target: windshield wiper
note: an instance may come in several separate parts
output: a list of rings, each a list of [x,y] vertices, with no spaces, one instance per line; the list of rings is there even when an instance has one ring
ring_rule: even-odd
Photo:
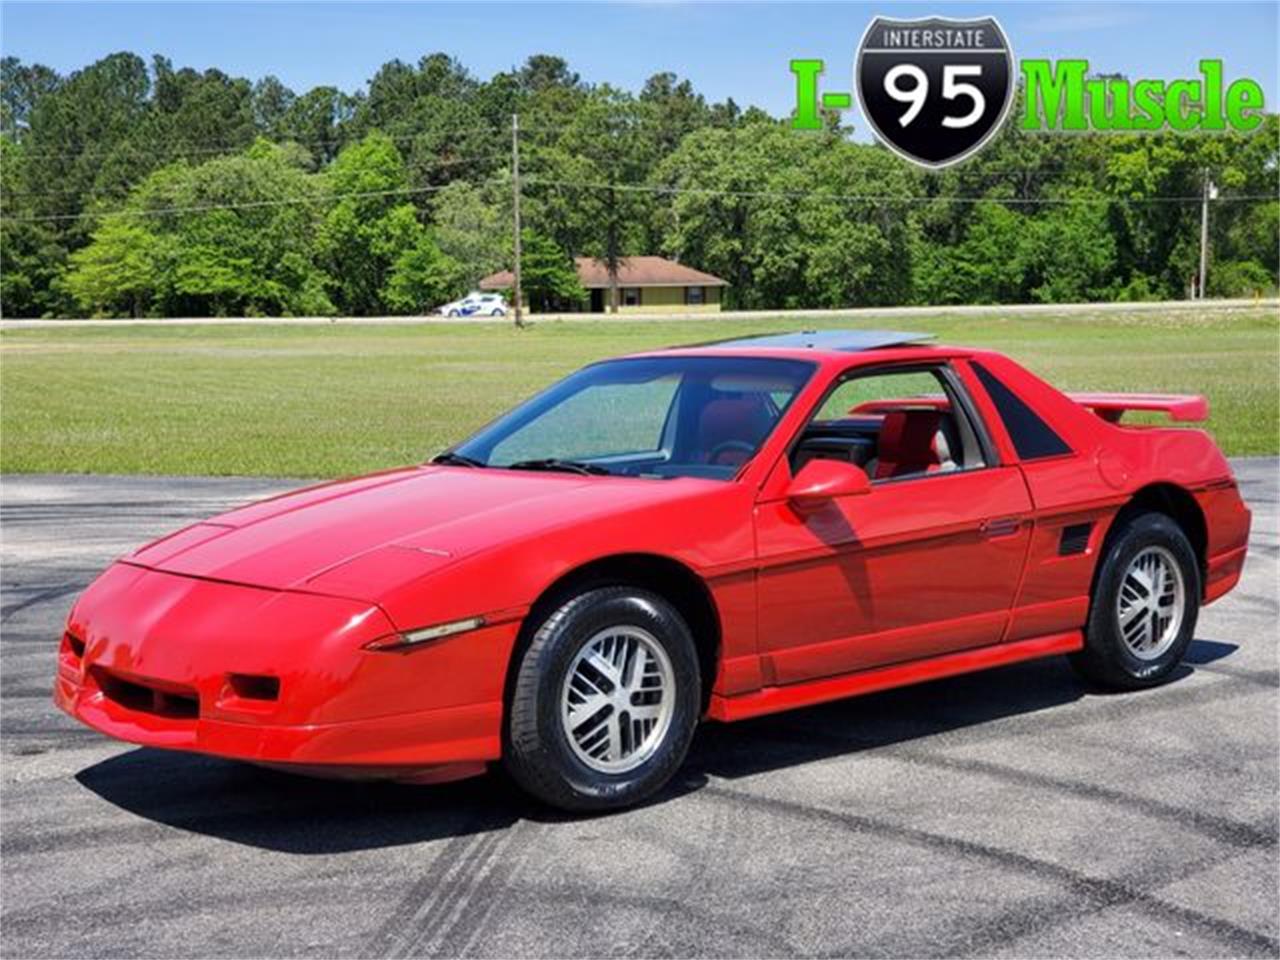
[[[476,459],[454,452],[445,452],[433,458],[430,463],[436,464],[462,466],[477,468],[486,468],[488,464]]]
[[[508,469],[519,470],[540,470],[569,472],[584,475],[612,475],[609,470],[601,466],[578,461],[555,458],[543,458],[518,461],[508,465]]]

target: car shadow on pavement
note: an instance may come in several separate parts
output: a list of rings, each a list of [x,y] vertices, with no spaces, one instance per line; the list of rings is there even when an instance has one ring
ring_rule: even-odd
[[[429,787],[388,783],[313,779],[208,756],[140,747],[91,766],[75,774],[79,783],[108,802],[138,816],[176,828],[265,849],[298,854],[329,854],[399,846],[502,829],[536,812],[532,804],[501,778],[494,775]]]
[[[1195,665],[1206,665],[1225,658],[1236,652],[1240,647],[1236,644],[1226,643],[1215,641],[1198,639],[1192,642],[1184,658],[1184,663]]]
[[[138,748],[88,767],[75,775],[78,782],[106,801],[137,816],[176,828],[264,849],[297,854],[328,854],[397,846],[499,830],[523,819],[549,823],[573,820],[527,800],[500,772],[452,784],[428,786],[317,780],[195,754]],[[649,803],[661,803],[700,789],[712,778],[732,779],[950,733],[1013,716],[1036,713],[1076,701],[1092,691],[1075,676],[1064,659],[1054,658],[892,690],[730,725],[710,723],[701,727],[682,772]],[[1205,664],[1231,654],[1234,645],[1197,640],[1188,652],[1188,663]],[[1174,676],[1173,683],[1195,672],[1185,664]]]
[[[728,780],[784,767],[926,739],[1018,715],[1036,713],[1072,702],[1093,691],[1073,673],[1064,658],[1054,658],[944,679],[843,700],[730,725],[706,725],[696,743],[688,767]]]

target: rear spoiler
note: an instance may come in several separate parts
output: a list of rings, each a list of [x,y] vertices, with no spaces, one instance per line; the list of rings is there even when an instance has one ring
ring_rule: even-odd
[[[1104,393],[1067,393],[1070,399],[1092,411],[1104,420],[1117,424],[1126,411],[1150,411],[1166,413],[1171,420],[1182,422],[1201,422],[1207,419],[1209,410],[1207,399],[1200,395]]]

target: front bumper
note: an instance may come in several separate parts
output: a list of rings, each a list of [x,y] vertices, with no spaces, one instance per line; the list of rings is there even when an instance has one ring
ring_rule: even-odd
[[[483,763],[500,757],[501,702],[486,703],[329,724],[290,725],[165,716],[125,707],[88,682],[78,684],[60,675],[55,682],[54,704],[89,727],[116,739],[147,746],[204,753],[252,762],[307,766],[309,773],[323,773],[326,766],[334,776],[356,775],[362,768],[370,776],[405,777],[418,768],[460,763]]]
[[[123,741],[161,748],[192,751],[326,775],[426,779],[446,767],[474,772],[501,752],[502,686],[518,623],[507,622],[397,653],[365,650],[363,645],[394,630],[379,607],[331,597],[268,590],[200,580],[117,563],[89,588],[73,610],[59,653],[53,700],[60,708],[93,729]],[[267,680],[248,687],[237,679]]]

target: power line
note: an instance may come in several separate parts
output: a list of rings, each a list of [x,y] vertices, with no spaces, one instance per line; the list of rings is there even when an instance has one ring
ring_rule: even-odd
[[[111,147],[68,152],[48,151],[22,151],[22,159],[61,159],[106,158],[118,156],[150,157],[162,155],[177,159],[192,156],[214,156],[229,152],[247,150],[261,138],[274,146],[294,145],[304,147],[343,147],[359,142],[363,139],[349,139],[345,132],[336,133],[334,137],[314,140],[299,140],[291,138],[274,139],[258,131],[254,136],[243,141],[226,142],[221,146],[183,146],[179,143],[167,144],[140,144],[127,142]],[[394,143],[413,143],[428,134],[420,133],[411,135],[380,135]],[[471,129],[489,131],[484,126]]]
[[[32,216],[26,217],[0,217],[0,221],[17,222],[39,222],[138,216],[142,217],[205,212],[333,202],[344,200],[430,193],[445,189],[449,185],[430,185],[426,186],[318,195],[313,197],[261,200],[227,203],[217,203],[138,209],[120,209],[104,211],[88,211],[76,214]],[[477,186],[495,185],[501,181],[493,179],[479,182]]]
[[[525,184],[621,192],[638,192],[668,195],[700,195],[766,199],[817,199],[829,201],[914,204],[940,202],[973,204],[988,203],[1018,205],[1060,205],[1110,203],[1120,204],[1169,203],[1200,203],[1200,195],[1174,196],[1159,196],[1132,198],[1110,196],[1049,198],[1008,198],[977,196],[854,194],[840,194],[812,191],[730,190],[723,189],[559,180],[529,177],[524,180]],[[1218,201],[1255,201],[1280,200],[1280,194],[1247,194],[1219,197]]]
[[[204,146],[120,144],[115,147],[73,152],[23,151],[23,159],[73,159],[95,157],[120,157],[180,159],[199,156],[213,156],[249,149],[260,137],[275,146],[326,147],[345,147],[361,141],[348,138],[345,132],[338,132],[334,137],[314,140],[273,139],[259,132],[254,138],[235,142],[224,141],[222,146]],[[968,178],[1031,177],[1051,176],[1058,172],[1074,170],[1098,174],[1105,172],[1098,168],[1071,166],[1056,161],[1051,164],[1002,168],[961,168],[945,171],[923,171],[925,176],[936,178],[950,175]],[[642,132],[657,126],[664,131],[695,132],[705,130],[718,130],[732,133],[751,129],[738,125],[728,125],[706,120],[692,119],[674,124],[644,120],[629,126],[625,132]],[[559,134],[574,130],[590,134],[578,124],[533,125],[521,124],[520,134],[523,139],[532,133]],[[510,132],[502,124],[473,126],[469,129],[491,134],[496,138]],[[395,144],[417,142],[425,133],[404,135],[380,134]],[[507,153],[468,159],[460,162],[484,162],[495,159],[507,159]],[[10,192],[10,196],[39,196],[47,194]]]
[[[434,169],[497,160],[505,160],[509,157],[507,153],[497,153],[476,157],[469,157],[438,159],[426,166],[430,169]],[[5,190],[0,193],[0,199],[7,197],[41,197],[78,196],[85,192],[72,189],[45,191],[17,191]],[[128,185],[129,190],[136,188],[137,183]]]
[[[909,196],[877,194],[837,194],[814,191],[731,190],[614,183],[599,183],[535,178],[522,178],[522,184],[574,189],[608,190],[666,195],[726,196],[755,199],[818,200],[833,202],[856,202],[882,204],[924,204],[938,202],[967,204],[1040,205],[1135,204],[1158,203],[1200,203],[1201,196],[1160,196],[1140,198],[1126,198],[1110,196],[1057,198],[1014,198],[947,196]],[[317,195],[313,197],[202,204],[128,210],[88,211],[82,213],[19,217],[0,217],[10,222],[41,222],[104,218],[116,216],[153,216],[332,202],[349,199],[433,193],[445,189],[448,184]],[[1280,196],[1267,194],[1218,196],[1214,202],[1255,202],[1280,200]],[[503,181],[491,179],[473,184],[477,186],[500,185]]]
[[[257,130],[245,140],[223,140],[220,145],[186,146],[184,141],[143,145],[126,142],[112,146],[73,151],[23,151],[23,159],[74,159],[125,155],[148,156],[163,154],[177,158],[189,156],[213,155],[246,149],[261,137],[276,146],[291,144],[306,147],[346,146],[360,141],[350,138],[346,130],[336,130],[333,137],[311,140],[300,140],[292,138],[273,138],[263,131]],[[740,127],[695,119],[672,124],[642,119],[638,123],[627,125],[627,132],[641,131],[657,126],[664,132],[686,132],[704,129],[713,129],[731,131]],[[580,124],[521,125],[521,137],[531,134],[558,133],[575,130],[594,136],[595,132],[583,128]],[[496,139],[510,132],[502,122],[473,124],[468,130],[490,134]],[[413,143],[427,133],[392,135],[378,132],[393,143]],[[13,141],[20,147],[21,141]]]

